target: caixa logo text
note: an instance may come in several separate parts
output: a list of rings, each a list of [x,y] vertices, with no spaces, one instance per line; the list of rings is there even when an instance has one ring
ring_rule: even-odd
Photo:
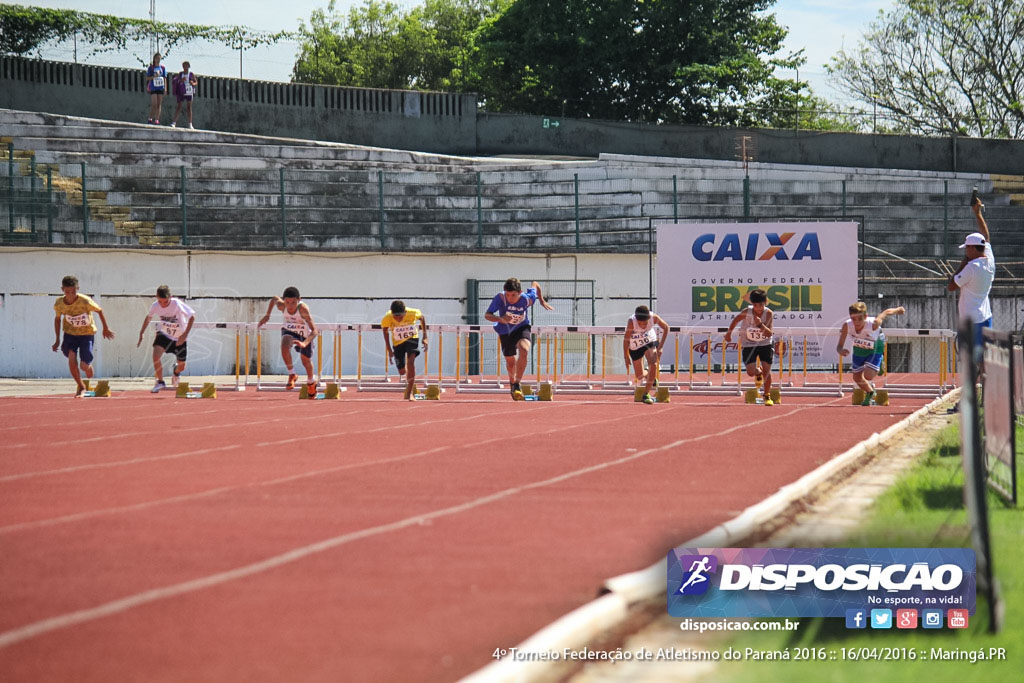
[[[909,567],[904,564],[880,565],[856,564],[846,566],[835,564],[817,566],[808,564],[783,564],[755,565],[727,564],[721,566],[719,590],[775,591],[780,590],[795,590],[802,585],[811,585],[822,591],[842,590],[847,591],[907,591],[916,589],[928,591],[948,591],[958,588],[963,581],[964,571],[956,564],[943,564],[932,568],[926,563],[915,563]]]
[[[795,247],[790,244],[797,233],[786,233],[750,233],[743,239],[738,233],[727,233],[718,241],[719,236],[713,233],[703,234],[695,239],[692,246],[693,257],[699,261],[759,261],[778,260],[782,261],[821,260],[821,252],[817,232],[805,232],[795,243]]]

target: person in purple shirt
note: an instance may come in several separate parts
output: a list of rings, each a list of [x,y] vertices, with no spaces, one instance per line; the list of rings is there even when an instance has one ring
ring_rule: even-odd
[[[547,310],[555,310],[544,300],[539,283],[535,281],[531,283],[531,287],[523,294],[521,282],[515,278],[510,278],[504,283],[503,291],[494,297],[485,314],[485,319],[494,323],[494,327],[499,336],[502,353],[505,359],[511,388],[511,393],[514,400],[525,400],[520,383],[527,365],[531,346],[531,325],[528,314],[531,305],[537,300]]]

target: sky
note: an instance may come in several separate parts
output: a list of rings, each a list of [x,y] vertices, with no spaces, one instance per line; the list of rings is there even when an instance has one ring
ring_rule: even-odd
[[[790,30],[784,45],[786,51],[804,50],[807,62],[799,74],[801,80],[809,82],[815,93],[843,105],[849,99],[829,82],[824,66],[841,48],[853,49],[880,10],[890,11],[896,0],[778,0],[772,10],[781,24]],[[241,25],[264,31],[296,30],[301,20],[307,23],[312,10],[326,8],[328,0],[287,0],[283,2],[260,0],[211,2],[207,0],[155,0],[157,20],[172,22],[191,22],[207,25]],[[169,55],[164,64],[176,67],[180,60],[188,59],[197,74],[237,77],[240,73],[246,78],[288,82],[297,50],[296,41],[284,41],[274,46],[260,47],[242,54],[240,65],[239,53],[222,45],[207,43],[194,43],[179,49],[179,55]],[[118,1],[114,0],[21,0],[17,4],[64,8],[129,17],[148,18],[150,10],[149,0]],[[88,56],[83,46],[79,46],[78,59],[89,63],[116,66],[134,67],[140,64],[134,55],[106,53]],[[42,50],[43,58],[74,61],[75,55],[73,45],[65,44]],[[337,11],[347,12],[350,7],[363,4],[363,0],[336,0]],[[403,8],[420,4],[415,0],[391,0]],[[148,46],[138,46],[136,52],[141,56],[148,50]],[[783,76],[794,77],[791,72],[781,72]]]

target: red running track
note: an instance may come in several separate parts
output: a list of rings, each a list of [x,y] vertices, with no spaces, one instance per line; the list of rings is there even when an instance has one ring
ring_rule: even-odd
[[[345,396],[341,401],[298,402],[293,395],[247,393],[206,401],[125,392],[108,399],[0,398],[0,668],[6,680],[91,681],[134,680],[355,680],[450,681],[488,664],[495,648],[510,648],[555,619],[594,598],[604,578],[651,565],[669,549],[726,520],[870,435],[903,418],[925,403],[924,399],[902,400],[889,408],[849,406],[849,399],[795,398],[775,407],[746,406],[741,399],[676,395],[672,403],[647,406],[623,397],[519,404],[501,397],[406,403],[393,394]]]

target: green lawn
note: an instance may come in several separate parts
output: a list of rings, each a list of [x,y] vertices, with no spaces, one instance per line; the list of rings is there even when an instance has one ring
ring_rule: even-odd
[[[846,630],[844,619],[801,619],[800,630],[794,633],[774,632],[745,633],[731,640],[735,649],[786,650],[793,654],[792,648],[825,648],[827,659],[816,661],[746,661],[720,664],[714,680],[735,681],[777,681],[799,676],[808,680],[865,683],[897,680],[968,683],[988,683],[1024,680],[1024,508],[1012,508],[990,492],[989,505],[995,573],[1000,586],[1005,615],[1002,632],[992,636],[986,630],[990,608],[979,593],[977,610],[966,630],[933,630],[898,631]],[[958,425],[953,425],[939,434],[924,459],[875,503],[870,521],[844,544],[850,547],[970,547],[962,496],[963,473],[960,457]],[[842,653],[845,648],[912,648],[919,659],[896,661],[843,661]],[[1006,661],[921,661],[922,649],[931,660],[931,649],[990,652],[989,648],[1006,648]],[[1024,428],[1017,427],[1018,466],[1024,463]]]

